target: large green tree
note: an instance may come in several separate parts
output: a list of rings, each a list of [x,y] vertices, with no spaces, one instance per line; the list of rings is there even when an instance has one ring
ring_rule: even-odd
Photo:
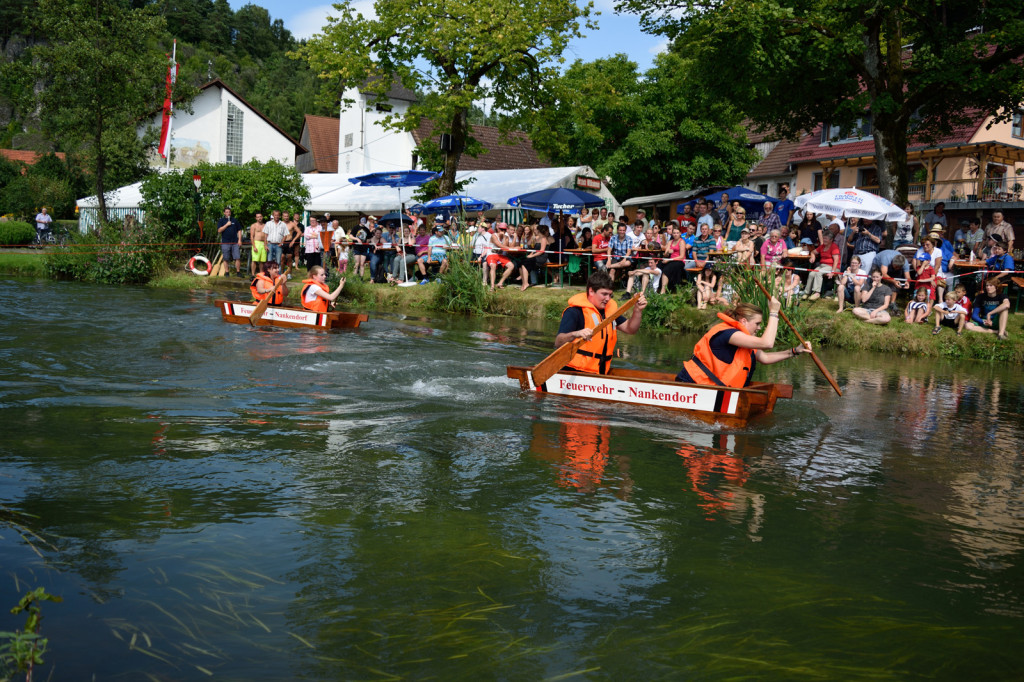
[[[505,115],[502,126],[507,130],[531,115],[546,82],[556,76],[563,49],[584,23],[588,27],[593,3],[582,6],[571,0],[374,0],[375,18],[362,17],[348,0],[334,6],[339,15],[328,19],[327,27],[298,51],[325,82],[323,99],[335,105],[346,88],[366,84],[379,95],[387,91],[395,77],[407,88],[428,93],[402,119],[392,118],[386,123],[404,131],[414,128],[422,116],[435,120],[437,132],[450,132],[454,151],[446,156],[439,191],[443,194],[451,193],[460,157],[472,140],[468,117],[472,104],[491,98],[494,109]]]
[[[139,123],[161,107],[167,61],[163,53],[154,47],[151,37],[163,30],[163,19],[144,9],[135,9],[122,0],[40,0],[38,10],[39,26],[50,42],[37,48],[34,54],[38,78],[45,86],[38,94],[42,124],[49,137],[63,150],[79,157],[92,177],[101,216],[106,217],[105,190],[133,180],[147,172],[145,146],[137,133]]]
[[[823,122],[842,135],[870,121],[882,195],[900,203],[906,199],[908,187],[907,146],[913,140],[932,141],[982,112],[1008,118],[1024,99],[1024,13],[1018,0],[843,0],[622,0],[618,7],[640,14],[647,29],[673,37],[672,50],[692,57],[706,87],[719,96],[734,100],[755,122],[793,138]]]
[[[716,96],[704,88],[690,61],[675,54],[660,54],[653,68],[641,76],[636,64],[621,54],[591,62],[577,61],[548,88],[554,97],[539,113],[531,134],[535,148],[555,163],[565,165],[587,164],[595,169],[601,177],[608,177],[617,196],[625,197],[665,192],[702,185],[739,182],[756,160],[756,154],[748,148],[738,112],[728,100]]]

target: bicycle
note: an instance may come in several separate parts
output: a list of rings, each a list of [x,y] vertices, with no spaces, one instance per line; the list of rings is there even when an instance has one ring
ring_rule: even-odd
[[[36,228],[36,236],[32,243],[33,246],[63,246],[66,242],[66,236],[62,233],[58,235],[52,229],[48,228],[41,230]]]

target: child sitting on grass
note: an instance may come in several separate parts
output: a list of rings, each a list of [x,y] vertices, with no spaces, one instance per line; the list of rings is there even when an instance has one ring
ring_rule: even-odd
[[[947,292],[944,297],[944,301],[939,303],[934,307],[935,315],[935,324],[932,334],[935,335],[940,334],[942,326],[947,326],[956,330],[957,336],[961,336],[967,319],[967,310],[957,302],[957,297],[955,293],[951,292]]]
[[[908,302],[905,311],[905,322],[913,324],[926,322],[931,312],[931,303],[928,299],[928,290],[922,287],[916,290],[914,299]]]

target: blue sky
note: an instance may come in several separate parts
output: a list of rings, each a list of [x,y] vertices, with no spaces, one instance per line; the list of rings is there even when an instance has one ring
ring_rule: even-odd
[[[664,49],[666,41],[663,37],[647,35],[641,32],[637,17],[633,15],[618,15],[613,11],[614,0],[595,0],[595,9],[601,13],[596,19],[599,28],[573,40],[565,56],[567,65],[576,59],[589,61],[621,52],[626,54],[639,65],[641,73],[651,67],[656,53]],[[325,22],[325,18],[333,9],[331,3],[318,0],[228,0],[234,10],[251,1],[267,9],[273,18],[282,18],[286,27],[297,37],[308,37],[318,32]],[[355,6],[365,15],[372,13],[372,0],[359,0]]]

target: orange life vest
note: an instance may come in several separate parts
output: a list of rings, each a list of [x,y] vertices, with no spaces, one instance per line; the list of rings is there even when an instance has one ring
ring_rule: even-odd
[[[719,360],[711,350],[710,343],[713,337],[722,332],[731,329],[742,331],[739,322],[722,313],[717,313],[722,322],[712,327],[696,344],[692,358],[684,363],[684,367],[694,383],[727,386],[740,389],[746,384],[752,370],[753,349],[736,347],[732,363],[725,363]]]
[[[567,365],[579,371],[606,375],[610,370],[610,364],[617,340],[617,333],[613,322],[601,332],[582,345]],[[564,312],[574,307],[582,309],[585,327],[592,330],[605,319],[616,316],[618,305],[613,299],[609,299],[603,314],[591,303],[584,291],[571,297]]]
[[[250,285],[252,295],[256,301],[262,301],[268,296],[270,292],[263,293],[259,292],[257,283],[262,281],[266,287],[274,288],[274,281],[265,274],[261,272],[256,274]],[[271,302],[272,305],[281,305],[284,300],[284,289],[279,287],[275,293],[274,299]]]
[[[326,289],[313,279],[302,280],[303,286],[300,293],[300,300],[303,307],[309,310],[320,313],[324,313],[328,312],[328,307],[329,303],[327,299],[317,297],[311,301],[307,301],[307,289],[311,286],[317,287],[326,293],[330,293]]]

